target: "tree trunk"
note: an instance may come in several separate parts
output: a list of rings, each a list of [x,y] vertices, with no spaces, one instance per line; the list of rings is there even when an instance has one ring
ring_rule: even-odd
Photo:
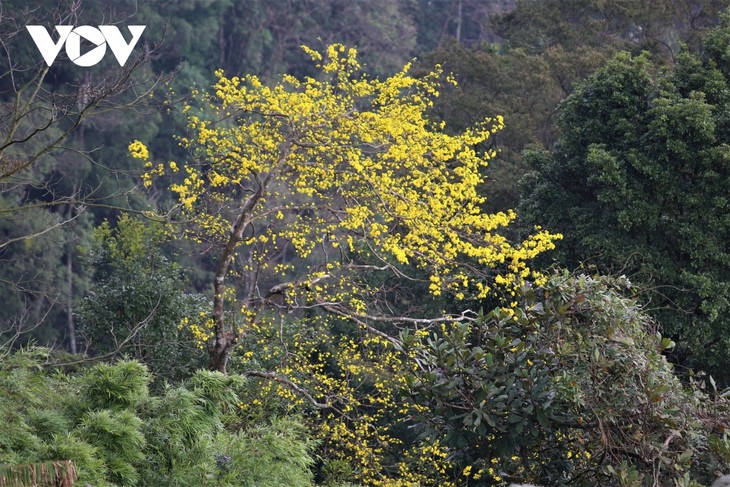
[[[228,342],[216,339],[213,344],[209,349],[210,358],[209,363],[209,370],[216,371],[226,374],[227,372],[227,364],[231,354],[232,348],[230,340]]]
[[[66,310],[67,318],[67,334],[70,353],[75,354],[77,353],[77,346],[75,334],[75,326],[73,314],[73,260],[71,251],[67,251],[66,255],[67,273],[67,312]]]
[[[225,281],[231,264],[235,255],[237,244],[242,240],[244,231],[249,224],[252,211],[264,194],[273,175],[269,172],[263,181],[259,180],[259,187],[243,204],[236,220],[231,229],[228,240],[222,252],[214,278],[214,294],[213,309],[214,335],[208,349],[210,357],[209,364],[209,369],[226,373],[227,363],[239,338],[235,325],[226,323],[225,312],[225,296],[226,286]],[[288,156],[288,149],[283,152],[280,158],[280,163]]]
[[[69,349],[70,353],[75,354],[77,353],[77,346],[75,334],[75,326],[73,314],[74,283],[73,274],[73,246],[70,240],[66,245],[66,251],[67,293],[66,311],[67,319],[67,336]],[[69,203],[67,218],[72,218],[73,216],[74,205]],[[76,190],[75,185],[74,187],[74,193]]]

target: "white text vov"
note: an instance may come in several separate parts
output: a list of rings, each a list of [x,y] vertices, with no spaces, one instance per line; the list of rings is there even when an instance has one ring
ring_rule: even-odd
[[[95,65],[103,59],[108,45],[120,66],[124,66],[146,26],[142,25],[128,25],[129,32],[133,35],[131,40],[128,44],[117,26],[109,25],[101,25],[97,27],[86,25],[76,27],[69,25],[59,25],[54,27],[59,36],[58,41],[54,42],[46,28],[40,25],[27,25],[27,29],[48,66],[52,65],[64,44],[68,58],[75,64],[82,67],[90,67]],[[83,38],[97,46],[81,56],[81,38]]]

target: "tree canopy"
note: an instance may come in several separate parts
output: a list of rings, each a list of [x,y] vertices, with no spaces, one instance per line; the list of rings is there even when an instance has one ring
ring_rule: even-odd
[[[722,28],[709,37],[704,55],[683,54],[668,73],[642,56],[619,55],[589,78],[561,107],[559,140],[551,152],[534,152],[527,158],[535,171],[527,177],[521,211],[527,222],[539,221],[553,230],[565,232],[566,239],[559,250],[560,262],[573,268],[582,262],[594,264],[603,272],[625,273],[646,289],[649,305],[667,333],[679,344],[676,357],[680,364],[705,369],[726,383],[728,375],[726,318],[730,288],[728,260],[729,223],[725,188],[728,181],[728,79],[721,56],[727,41],[727,16]]]

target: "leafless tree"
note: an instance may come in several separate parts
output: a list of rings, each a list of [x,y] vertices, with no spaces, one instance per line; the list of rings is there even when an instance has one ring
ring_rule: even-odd
[[[95,148],[84,147],[84,131],[97,124],[113,124],[124,111],[142,114],[158,110],[151,95],[174,74],[155,75],[149,65],[160,45],[142,41],[124,66],[69,69],[63,62],[68,62],[62,52],[52,66],[48,66],[34,48],[25,26],[34,24],[53,25],[77,25],[84,8],[83,0],[62,0],[54,11],[48,12],[35,3],[18,8],[0,0],[0,224],[13,232],[0,232],[0,283],[36,310],[24,309],[5,322],[0,319],[0,345],[12,343],[39,326],[51,308],[60,305],[66,311],[66,338],[70,352],[76,352],[73,312],[74,261],[72,256],[77,243],[73,232],[60,232],[80,222],[89,207],[110,205],[110,197],[118,200],[132,189],[119,184],[116,192],[101,191],[101,180],[92,188],[74,181],[62,191],[58,189],[59,178],[67,177],[64,169],[58,170],[60,163],[69,169],[76,165],[92,163],[104,170],[106,184],[122,179],[116,169],[101,166],[95,159]],[[32,246],[34,242],[53,237],[55,245],[63,249],[63,262],[57,262],[60,269],[36,268],[22,276],[8,274],[7,259],[18,259],[18,246]],[[66,276],[54,283],[54,289],[67,288],[62,291],[50,292],[47,286],[38,285],[39,280],[50,279],[50,274]],[[130,18],[126,15],[121,18],[106,18],[100,23],[124,25]],[[41,211],[46,213],[45,219],[38,218]],[[31,221],[34,225],[21,225]]]

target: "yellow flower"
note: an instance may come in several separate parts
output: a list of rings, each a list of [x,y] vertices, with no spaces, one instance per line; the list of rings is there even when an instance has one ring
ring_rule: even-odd
[[[147,147],[143,143],[138,140],[134,140],[133,142],[129,144],[128,149],[132,157],[136,159],[147,160],[149,157],[149,153]]]

